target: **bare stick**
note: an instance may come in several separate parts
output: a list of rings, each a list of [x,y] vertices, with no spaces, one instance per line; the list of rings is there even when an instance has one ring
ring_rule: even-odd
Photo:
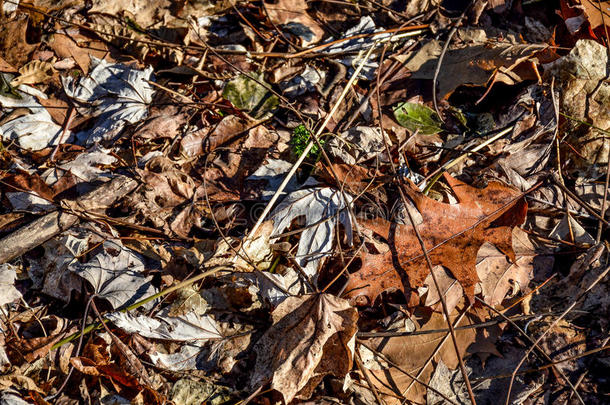
[[[35,248],[61,232],[75,225],[80,220],[77,215],[61,211],[53,211],[21,228],[0,240],[0,264],[5,263]],[[123,176],[119,176],[76,200],[77,207],[85,211],[108,207],[135,189],[138,184],[136,180]]]
[[[279,197],[288,183],[307,156],[315,143],[314,140],[310,140],[306,147],[299,158],[295,163],[278,188],[248,235],[246,239],[250,239],[256,232],[273,207]],[[327,116],[324,122],[319,127],[314,136],[319,137],[322,133],[331,119],[334,115],[367,61],[376,45],[375,42],[369,49],[361,62],[354,72],[337,101]]]

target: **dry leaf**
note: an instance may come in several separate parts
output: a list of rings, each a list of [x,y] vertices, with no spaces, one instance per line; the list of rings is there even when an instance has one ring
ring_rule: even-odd
[[[311,18],[307,12],[307,3],[301,0],[280,0],[274,4],[265,2],[265,7],[269,15],[270,20],[275,24],[279,25],[301,38],[303,46],[308,46],[321,40],[324,34],[324,30],[320,27],[316,21]]]
[[[375,338],[364,341],[364,345],[381,353],[394,363],[411,374],[417,376],[425,383],[429,381],[435,366],[434,362],[428,362],[429,358],[434,355],[435,360],[441,359],[451,369],[457,368],[458,360],[455,349],[447,332],[434,333],[384,338]],[[380,362],[365,363],[365,367],[369,368],[373,376],[372,380],[377,389],[383,394],[403,395],[406,389],[413,380],[395,367],[389,367]],[[456,337],[459,349],[460,355],[464,355],[467,348],[477,339],[477,333],[475,329],[456,330]],[[429,319],[417,330],[420,331],[446,329],[447,325],[443,315],[439,313],[432,313]],[[416,402],[423,402],[423,397],[427,388],[416,382],[406,395],[407,399]],[[462,319],[458,326],[463,326],[480,322],[479,316],[471,312]],[[402,403],[396,398],[389,395],[383,397],[388,405]],[[413,318],[426,317],[426,313],[416,311]],[[459,313],[455,313],[451,317],[452,322],[456,323]],[[437,348],[444,341],[443,345],[437,352]]]
[[[271,382],[271,388],[280,392],[287,404],[295,398],[308,398],[313,390],[326,374],[331,374],[341,379],[351,370],[354,347],[354,340],[357,329],[357,311],[346,301],[331,295],[325,293],[286,298],[272,313],[273,324],[255,345],[253,350],[258,354],[250,386],[254,388]]]
[[[11,86],[16,87],[22,84],[35,84],[44,82],[51,78],[56,72],[53,66],[54,61],[46,62],[38,60],[29,62],[21,68],[19,70],[20,75],[11,82]]]
[[[22,15],[18,18],[9,22],[7,17],[0,16],[0,53],[3,59],[14,67],[22,66],[29,61],[30,54],[34,51],[36,45],[28,44],[26,40],[26,33],[28,25],[28,17]]]
[[[486,242],[492,243],[514,261],[515,257],[511,241],[512,226],[520,224],[524,221],[527,208],[525,201],[520,197],[520,192],[497,182],[490,182],[485,189],[478,189],[465,184],[445,173],[445,178],[458,200],[459,204],[448,204],[434,200],[424,195],[413,184],[405,189],[423,217],[423,222],[418,228],[433,264],[442,265],[449,270],[462,286],[469,299],[474,299],[474,288],[479,279],[476,272],[477,253],[481,245]],[[429,269],[422,253],[420,245],[411,224],[403,225],[376,218],[378,219],[361,221],[362,226],[369,228],[389,242],[391,248],[388,252],[381,254],[361,253],[362,266],[360,270],[350,275],[345,296],[362,305],[372,304],[381,293],[388,290],[400,290],[407,294],[412,290],[422,285],[429,273]]]
[[[521,70],[517,69],[521,63],[532,57],[535,53],[544,49],[545,45],[517,44],[506,42],[490,42],[494,45],[490,47],[485,32],[481,30],[460,30],[458,34],[462,33],[466,36],[472,37],[473,41],[465,46],[453,46],[447,51],[443,61],[443,68],[438,76],[438,97],[448,97],[459,85],[486,85],[490,79],[498,80],[512,84],[528,79],[536,79],[536,75],[531,67]],[[408,55],[405,67],[408,71],[413,72],[411,77],[415,79],[433,79],[438,59],[443,46],[442,42],[431,40],[423,45],[421,49]]]

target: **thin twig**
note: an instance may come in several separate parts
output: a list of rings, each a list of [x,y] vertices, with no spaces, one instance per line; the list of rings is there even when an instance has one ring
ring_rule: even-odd
[[[544,360],[552,364],[553,360],[546,352],[543,348],[538,345],[529,335],[512,320],[501,312],[497,310],[483,300],[478,297],[474,298],[481,303],[490,310],[500,316],[521,334],[531,344],[537,349],[537,353],[542,356]],[[554,370],[560,375],[568,385],[572,391],[577,397],[582,405],[585,405],[584,401],[577,391],[576,388],[565,374],[560,368],[553,366]]]
[[[607,275],[610,270],[610,267],[608,267],[600,274],[581,295],[574,300],[574,301],[542,334],[538,337],[533,346],[528,349],[512,373],[505,404],[509,405],[510,401],[510,397],[515,378],[518,371],[529,355],[540,342],[557,324],[561,320],[573,309],[581,298],[585,295],[593,288]]]

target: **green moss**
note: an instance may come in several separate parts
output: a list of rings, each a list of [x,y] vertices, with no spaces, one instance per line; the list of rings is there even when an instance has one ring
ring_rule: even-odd
[[[311,132],[302,124],[294,128],[290,142],[292,147],[292,151],[296,157],[300,157],[305,150],[311,139]],[[308,159],[317,160],[319,159],[321,151],[317,144],[314,144],[307,156]],[[323,146],[325,142],[323,139],[319,139],[320,146]]]

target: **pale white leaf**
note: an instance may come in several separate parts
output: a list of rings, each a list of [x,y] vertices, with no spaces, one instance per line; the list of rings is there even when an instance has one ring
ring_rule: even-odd
[[[90,261],[84,264],[77,263],[70,266],[71,270],[89,282],[97,295],[109,301],[113,308],[125,307],[156,293],[156,289],[151,284],[152,277],[144,275],[144,263],[140,256],[123,246],[120,240],[106,240],[103,245],[103,251],[94,256]]]
[[[6,196],[15,211],[23,211],[33,213],[45,213],[55,209],[55,205],[51,202],[39,196],[34,191],[23,192],[25,191],[19,191],[15,192],[7,192]]]
[[[277,236],[290,226],[292,221],[300,217],[306,217],[302,227],[306,228],[301,235],[296,256],[296,260],[310,278],[315,282],[317,274],[317,270],[321,260],[332,253],[336,224],[342,223],[346,231],[348,243],[352,242],[352,224],[349,212],[345,209],[352,200],[350,196],[347,196],[347,205],[340,191],[327,187],[325,188],[314,188],[296,191],[288,195],[271,214],[271,218],[274,222],[273,236]]]
[[[157,367],[173,371],[179,371],[194,370],[198,369],[197,362],[198,355],[202,349],[200,346],[186,344],[181,347],[180,351],[171,354],[161,353],[150,353],[149,356],[151,360],[155,365]]]
[[[116,326],[131,334],[136,333],[148,338],[165,340],[190,342],[197,341],[203,341],[211,339],[220,339],[224,336],[219,332],[219,327],[214,319],[206,315],[199,315],[193,312],[188,312],[183,315],[175,317],[162,313],[154,318],[142,315],[135,315],[125,312],[117,312],[106,315],[111,320]]]
[[[90,235],[82,231],[74,234],[67,233],[54,238],[46,242],[43,246],[45,253],[43,258],[37,263],[41,268],[39,274],[35,274],[36,266],[33,262],[29,273],[30,277],[38,284],[42,284],[42,292],[47,295],[68,303],[73,290],[80,290],[82,287],[82,279],[69,270],[69,266],[78,262],[78,258],[88,249],[89,243]]]
[[[261,199],[266,200],[270,200],[284,179],[286,175],[290,170],[292,168],[293,164],[280,159],[269,159],[267,164],[261,166],[251,175],[246,180],[261,181],[265,181],[268,183],[261,193]],[[289,181],[281,194],[284,195],[290,193],[296,190],[300,187],[299,183],[294,175]],[[310,176],[302,186],[315,186],[318,182]]]
[[[18,92],[21,98],[14,98],[0,95],[0,105],[6,109],[23,108],[27,108],[31,113],[19,116],[5,123],[0,126],[0,137],[7,143],[13,141],[22,148],[33,151],[40,150],[53,145],[57,145],[61,137],[63,131],[62,127],[54,122],[46,108],[39,103],[36,97],[46,99],[47,97],[39,91],[29,86],[23,85],[18,86]],[[69,141],[72,135],[70,131],[66,131],[64,142]]]
[[[112,139],[120,133],[126,124],[138,122],[148,115],[148,105],[152,100],[154,91],[152,87],[147,81],[152,80],[152,74],[153,70],[150,66],[144,70],[135,69],[123,64],[118,63],[114,64],[92,57],[92,70],[88,77],[75,80],[70,77],[63,77],[64,88],[67,95],[84,107],[89,108],[90,113],[98,117],[97,121],[93,128],[85,132],[77,134],[77,139],[81,142],[88,145],[99,141]]]
[[[116,162],[116,158],[110,154],[110,150],[102,147],[96,144],[84,153],[80,153],[75,159],[69,162],[58,164],[57,168],[67,172],[71,172],[78,180],[85,182],[90,182],[102,177],[109,177],[110,175],[108,171],[104,171],[98,167],[102,165],[110,165]]]
[[[0,266],[0,307],[13,302],[21,298],[21,293],[16,289],[14,285],[16,277],[16,269],[12,264],[5,263]]]
[[[357,126],[350,129],[342,133],[340,137],[333,137],[328,143],[328,150],[330,154],[340,159],[344,162],[348,164],[354,165],[373,158],[386,150],[382,134],[380,129],[375,127]],[[387,145],[391,145],[390,139],[385,134]]]

